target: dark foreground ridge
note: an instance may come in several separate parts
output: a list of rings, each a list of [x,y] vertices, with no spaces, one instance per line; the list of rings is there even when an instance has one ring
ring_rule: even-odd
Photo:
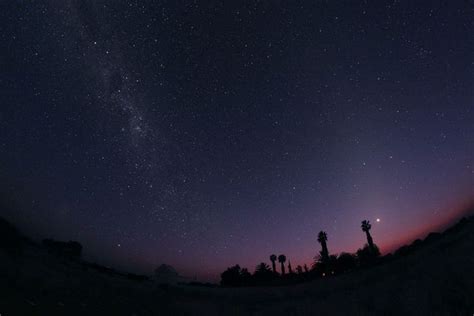
[[[85,262],[80,259],[82,248],[78,242],[62,242],[46,240],[41,244],[37,244],[21,234],[18,230],[4,219],[0,219],[0,315],[196,315],[315,315],[473,315],[474,308],[474,217],[461,219],[463,220],[442,233],[431,233],[424,239],[402,247],[393,254],[380,258],[375,264],[332,276],[314,279],[302,283],[284,286],[245,287],[233,288],[216,287],[209,284],[200,287],[198,283],[175,285],[163,285],[144,276],[120,272],[97,264]],[[327,256],[324,245],[320,257]],[[269,267],[259,267],[266,271]]]

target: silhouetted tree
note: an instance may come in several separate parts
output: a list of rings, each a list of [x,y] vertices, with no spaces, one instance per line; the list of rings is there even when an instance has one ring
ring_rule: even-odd
[[[367,241],[369,247],[373,247],[374,245],[373,240],[370,234],[371,225],[369,220],[363,220],[361,223],[361,225],[362,231],[366,233]]]
[[[296,268],[296,270],[298,274],[302,274],[303,272],[303,267],[300,265],[299,264]]]
[[[319,255],[315,257],[315,260],[311,268],[312,272],[319,276],[323,276],[331,274],[334,274],[334,270],[336,265],[337,259],[338,258],[334,255],[329,256],[327,259],[323,260],[322,256],[320,255]]]
[[[270,257],[270,261],[272,262],[272,269],[275,274],[276,272],[276,263],[275,263],[277,259],[277,256],[274,254],[273,253]]]
[[[285,273],[285,268],[284,264],[286,261],[286,256],[282,254],[278,256],[278,260],[281,264],[281,274],[284,275]]]
[[[347,253],[341,253],[337,258],[336,266],[335,268],[337,272],[345,272],[354,269],[356,266],[357,261],[355,256],[353,254]]]
[[[322,249],[320,252],[320,253],[321,259],[320,257],[321,262],[327,262],[329,259],[329,254],[327,246],[327,233],[323,231],[320,231],[318,235],[318,241],[321,245]]]
[[[288,270],[291,275],[293,272],[291,264],[291,262],[289,259],[288,263],[289,261],[288,266]]]
[[[254,275],[253,275],[255,283],[259,285],[268,284],[272,281],[274,274],[271,270],[269,266],[265,263],[264,264],[263,262],[258,265],[257,266]]]
[[[249,272],[247,268],[242,268],[240,272],[241,285],[248,285],[250,284],[252,280],[252,276],[250,272]]]
[[[315,260],[312,265],[311,270],[312,273],[318,276],[324,276],[326,273],[327,268],[327,264],[320,261],[320,256],[316,256]]]
[[[221,285],[224,286],[237,286],[241,285],[241,269],[239,265],[235,265],[235,266],[229,268],[221,274]]]
[[[265,263],[263,262],[258,265],[257,266],[255,272],[256,273],[266,273],[271,272],[270,267]]]

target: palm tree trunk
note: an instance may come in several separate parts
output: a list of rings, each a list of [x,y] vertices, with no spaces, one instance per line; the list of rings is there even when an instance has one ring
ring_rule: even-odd
[[[370,248],[373,248],[373,240],[369,232],[370,231],[366,231],[367,241]]]
[[[275,261],[272,261],[272,267],[274,274],[276,272],[276,268]]]
[[[284,262],[281,262],[281,270],[283,276],[285,273],[285,269]]]
[[[322,252],[321,254],[323,261],[327,261],[329,259],[329,255],[327,245],[325,242],[322,242]]]

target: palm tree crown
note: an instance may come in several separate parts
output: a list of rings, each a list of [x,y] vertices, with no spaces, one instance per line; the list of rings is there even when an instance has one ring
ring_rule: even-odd
[[[323,231],[320,231],[318,235],[318,242],[323,243],[325,241],[327,241],[327,233]]]
[[[370,234],[371,225],[369,220],[363,220],[361,223],[361,225],[362,231],[366,233],[367,240],[368,244],[371,249],[374,249],[374,245],[373,240]]]
[[[273,255],[270,255],[270,260],[272,263],[272,268],[273,272],[276,272],[276,268],[275,263],[277,259],[277,256],[275,254],[271,254]]]
[[[286,261],[286,256],[282,254],[278,256],[278,260],[281,264],[281,272],[283,276],[285,273],[285,268],[284,264]]]
[[[363,220],[361,224],[361,227],[364,232],[366,232],[370,231],[371,227],[370,221],[366,220]]]
[[[286,262],[286,256],[284,255],[280,255],[278,256],[278,260],[281,264],[282,263]]]

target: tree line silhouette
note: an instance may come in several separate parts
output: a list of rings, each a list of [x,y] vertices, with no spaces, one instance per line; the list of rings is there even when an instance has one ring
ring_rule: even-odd
[[[402,246],[392,254],[392,252],[381,257],[380,252],[370,233],[371,225],[369,221],[365,220],[361,222],[361,229],[366,234],[367,243],[354,254],[343,252],[338,255],[330,254],[327,243],[328,237],[326,232],[320,231],[317,236],[317,240],[322,247],[310,268],[305,264],[297,266],[294,272],[290,260],[283,254],[278,255],[272,254],[268,257],[272,266],[264,262],[257,265],[253,273],[248,270],[237,265],[227,268],[221,275],[221,286],[225,287],[292,284],[317,278],[327,277],[378,264],[392,261],[398,258],[410,255],[425,245],[436,245],[442,249],[449,247],[451,242],[443,242],[443,236],[461,233],[469,223],[474,223],[474,216],[467,218],[462,218],[458,223],[441,233],[437,232],[431,232],[423,240],[417,239],[410,244]],[[63,242],[45,238],[40,245],[24,235],[5,219],[0,217],[0,250],[8,255],[17,262],[21,262],[24,255],[24,249],[28,247],[41,247],[49,253],[66,261],[71,260],[78,262],[84,270],[92,270],[114,276],[125,277],[133,280],[142,281],[151,280],[148,276],[118,271],[112,268],[81,260],[82,250],[82,245],[76,241]],[[201,286],[214,286],[213,284],[196,282],[182,284]],[[474,213],[474,207],[468,209],[470,213]]]
[[[361,229],[366,234],[367,243],[354,254],[343,252],[338,255],[331,255],[327,246],[328,236],[325,231],[320,231],[317,240],[321,246],[320,254],[316,256],[310,270],[305,263],[304,266],[298,265],[294,272],[289,259],[286,266],[287,258],[284,254],[277,255],[272,254],[268,257],[271,263],[271,268],[267,263],[262,262],[257,265],[253,274],[249,272],[247,268],[241,268],[238,264],[228,268],[221,274],[221,285],[231,287],[240,286],[273,285],[294,283],[315,278],[344,273],[355,269],[359,267],[365,267],[377,263],[380,256],[380,252],[370,233],[371,227],[370,221],[364,219],[361,223]],[[277,260],[280,265],[280,271],[277,271]]]

